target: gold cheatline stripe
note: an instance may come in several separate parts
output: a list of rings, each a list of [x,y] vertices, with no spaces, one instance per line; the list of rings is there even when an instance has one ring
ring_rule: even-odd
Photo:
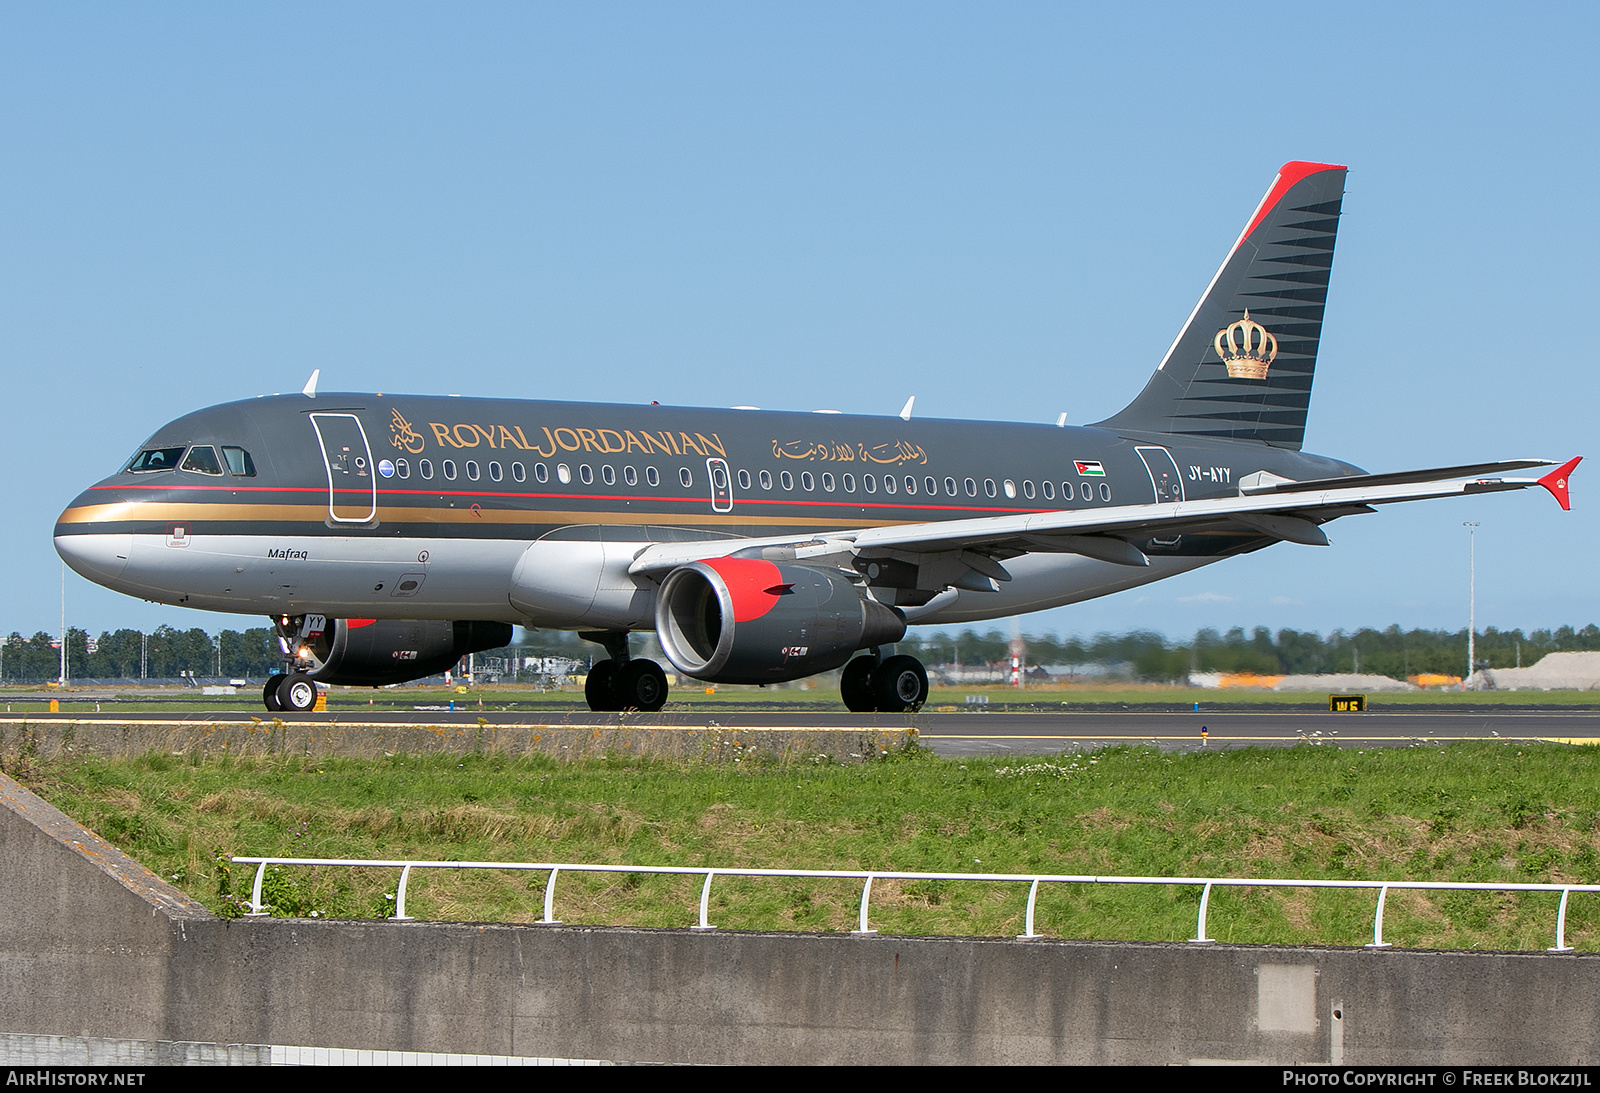
[[[379,507],[378,523],[390,522],[474,526],[480,525],[577,524],[631,525],[720,525],[836,528],[843,527],[892,527],[908,521],[863,519],[851,521],[797,516],[768,516],[739,513],[622,512],[601,510],[514,510],[480,507],[479,515],[466,508],[413,508]],[[322,523],[329,513],[326,506],[311,505],[235,504],[218,505],[159,502],[122,502],[70,508],[59,517],[59,524],[80,524],[137,521],[165,522],[182,521],[204,522],[229,521],[268,523],[297,522]],[[365,525],[351,524],[352,529],[361,529]]]

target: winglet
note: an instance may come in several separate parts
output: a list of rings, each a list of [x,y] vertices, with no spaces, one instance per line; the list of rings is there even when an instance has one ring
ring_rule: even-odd
[[[1538,484],[1548,490],[1564,510],[1570,510],[1569,485],[1570,474],[1583,457],[1579,456],[1574,458],[1560,467],[1538,480]]]
[[[313,370],[308,380],[302,390],[302,394],[315,399],[317,383],[320,375],[320,367]]]

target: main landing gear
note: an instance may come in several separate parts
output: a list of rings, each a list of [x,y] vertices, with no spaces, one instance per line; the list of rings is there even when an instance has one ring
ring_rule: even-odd
[[[585,687],[585,698],[592,712],[634,710],[649,712],[661,710],[667,700],[669,687],[665,672],[656,662],[645,659],[633,659],[628,656],[626,632],[580,632],[582,638],[604,645],[610,658],[595,663],[590,670]]]
[[[873,653],[850,661],[843,670],[840,682],[841,696],[847,708],[853,712],[903,712],[918,710],[926,701],[929,691],[926,673],[922,663],[912,656],[899,655],[881,658]]]

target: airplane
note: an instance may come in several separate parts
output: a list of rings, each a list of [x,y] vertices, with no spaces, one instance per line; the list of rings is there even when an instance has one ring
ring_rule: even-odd
[[[967,623],[1066,605],[1149,583],[1280,542],[1327,546],[1324,523],[1386,503],[1542,486],[1569,509],[1568,479],[1579,460],[1518,459],[1385,474],[1301,451],[1347,168],[1300,161],[1284,164],[1141,393],[1119,413],[1088,426],[913,419],[911,401],[899,417],[352,393],[318,393],[316,371],[301,392],[203,408],[164,425],[114,474],[83,491],[58,518],[53,541],[63,560],[88,580],[152,602],[271,617],[285,661],[262,690],[267,710],[311,710],[319,683],[382,686],[440,673],[466,654],[509,644],[513,625],[578,631],[608,652],[586,677],[591,710],[660,710],[670,689],[662,666],[628,654],[630,632],[654,630],[667,660],[680,674],[711,683],[780,683],[842,668],[840,696],[852,712],[916,710],[929,694],[923,664],[892,649],[909,625]]]

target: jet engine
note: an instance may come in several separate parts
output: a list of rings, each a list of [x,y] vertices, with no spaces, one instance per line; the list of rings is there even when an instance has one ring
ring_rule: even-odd
[[[363,686],[379,686],[409,681],[446,671],[467,654],[510,645],[513,627],[508,623],[476,621],[338,620],[330,620],[328,627],[300,646],[316,665],[307,674],[319,682]]]
[[[715,683],[772,683],[793,680],[840,667],[859,649],[897,642],[905,635],[906,623],[899,613],[867,597],[842,573],[756,559],[726,557],[683,565],[668,574],[657,597],[655,618],[658,638],[667,658],[684,674]]]

